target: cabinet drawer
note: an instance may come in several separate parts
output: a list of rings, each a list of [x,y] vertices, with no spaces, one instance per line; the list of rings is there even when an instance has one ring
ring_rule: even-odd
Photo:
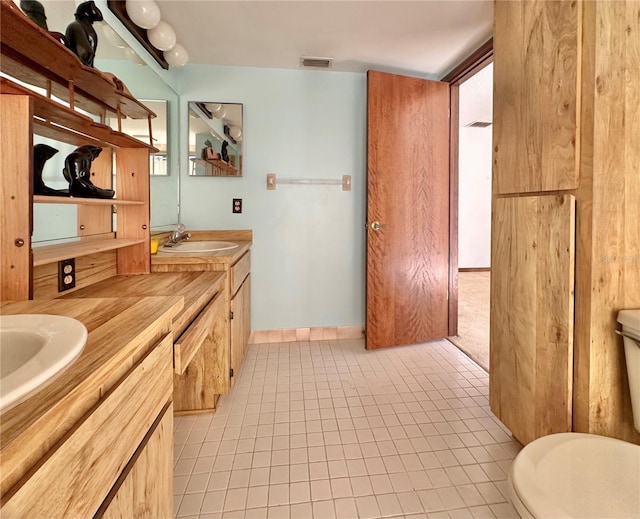
[[[168,335],[127,373],[71,430],[65,439],[54,447],[33,470],[29,478],[17,488],[20,483],[5,496],[1,512],[4,517],[45,517],[49,518],[92,517],[104,500],[160,413],[172,394],[172,336]]]
[[[216,318],[224,309],[223,292],[218,292],[197,317],[187,328],[175,342],[174,347],[174,370],[176,374],[183,374],[190,362],[199,350],[210,331]]]
[[[231,292],[231,297],[235,294],[250,271],[250,250],[237,262],[231,267],[230,271],[231,275],[230,282],[232,288]]]

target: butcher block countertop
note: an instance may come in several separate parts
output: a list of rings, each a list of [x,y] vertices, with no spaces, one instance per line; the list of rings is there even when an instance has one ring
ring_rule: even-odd
[[[3,315],[16,314],[52,314],[72,317],[83,323],[88,331],[88,339],[82,354],[51,383],[25,401],[2,413],[0,428],[1,491],[3,495],[14,485],[59,441],[63,440],[81,418],[92,409],[111,388],[171,330],[172,319],[183,309],[183,297],[134,297],[42,300],[0,303],[0,310]]]
[[[173,326],[174,340],[183,332],[195,317],[218,292],[224,289],[224,280],[225,274],[221,272],[182,272],[180,273],[154,273],[146,275],[118,275],[61,297],[61,299],[128,297],[135,296],[179,296],[184,299],[184,308],[174,317]]]

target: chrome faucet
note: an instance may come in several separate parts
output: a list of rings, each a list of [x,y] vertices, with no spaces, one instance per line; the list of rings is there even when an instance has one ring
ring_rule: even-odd
[[[185,232],[185,227],[183,224],[179,224],[175,230],[172,233],[171,237],[168,242],[163,245],[166,247],[173,247],[177,245],[183,241],[188,241],[191,237],[191,233]]]

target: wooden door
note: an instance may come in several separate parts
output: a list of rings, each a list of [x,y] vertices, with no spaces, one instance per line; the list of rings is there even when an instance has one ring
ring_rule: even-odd
[[[575,200],[572,195],[555,195],[497,198],[493,199],[490,340],[490,405],[493,412],[521,443],[525,444],[539,437],[553,433],[572,431],[572,397],[575,237]]]
[[[368,71],[368,168],[367,191],[367,288],[366,349],[419,343],[448,336],[449,307],[448,303],[449,273],[449,85],[445,83],[378,72]]]

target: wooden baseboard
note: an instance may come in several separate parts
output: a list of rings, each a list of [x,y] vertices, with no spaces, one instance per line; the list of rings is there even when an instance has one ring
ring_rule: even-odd
[[[271,330],[253,331],[249,339],[249,344],[263,344],[284,342],[333,340],[342,339],[354,339],[363,338],[363,326],[339,326],[337,327],[313,327],[290,329],[277,329]]]
[[[477,268],[459,268],[458,271],[461,272],[490,272],[492,268],[488,267],[479,267]]]

